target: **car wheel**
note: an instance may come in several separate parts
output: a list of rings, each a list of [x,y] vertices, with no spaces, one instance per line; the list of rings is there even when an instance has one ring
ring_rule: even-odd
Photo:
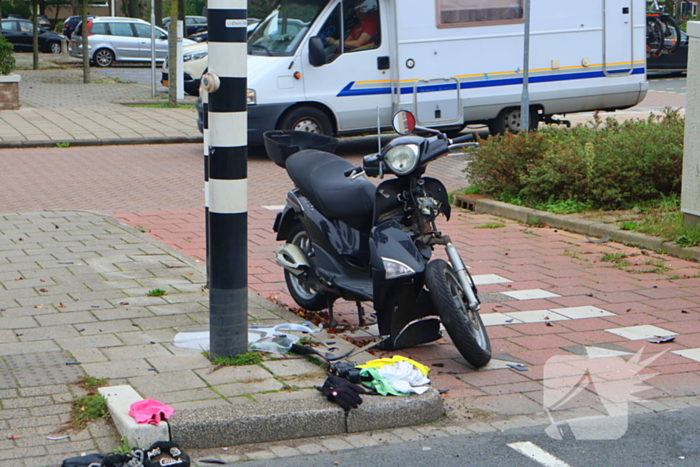
[[[55,42],[50,42],[49,47],[49,52],[55,54],[60,54],[61,52],[61,43],[59,42],[53,41]]]
[[[107,67],[111,66],[114,62],[114,54],[111,50],[107,49],[99,49],[94,53],[93,60],[96,65],[100,67]]]
[[[305,131],[327,135],[332,135],[332,127],[327,115],[318,108],[307,106],[303,106],[294,109],[284,115],[280,122],[280,129],[285,130]]]

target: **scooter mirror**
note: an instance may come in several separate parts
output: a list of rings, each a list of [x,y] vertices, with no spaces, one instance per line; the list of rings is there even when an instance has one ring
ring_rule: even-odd
[[[404,110],[400,110],[394,114],[392,122],[393,129],[400,135],[408,135],[415,129],[416,123],[414,115],[409,111]]]

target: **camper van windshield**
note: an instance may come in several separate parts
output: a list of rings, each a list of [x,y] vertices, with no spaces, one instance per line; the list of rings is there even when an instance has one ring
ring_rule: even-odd
[[[314,20],[324,8],[329,0],[281,0],[274,6],[269,14],[250,36],[248,40],[248,48],[249,54],[258,55],[283,56],[293,54]]]

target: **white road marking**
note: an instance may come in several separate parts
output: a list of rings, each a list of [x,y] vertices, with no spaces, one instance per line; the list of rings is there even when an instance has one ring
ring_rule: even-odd
[[[517,442],[508,444],[509,447],[538,463],[546,467],[571,467],[570,465],[550,454],[531,442]]]

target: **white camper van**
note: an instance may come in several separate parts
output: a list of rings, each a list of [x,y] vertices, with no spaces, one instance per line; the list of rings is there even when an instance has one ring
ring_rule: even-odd
[[[524,0],[280,0],[248,39],[248,126],[250,145],[262,144],[262,132],[272,129],[298,129],[342,136],[377,130],[377,124],[389,129],[392,114],[401,108],[414,112],[420,125],[456,131],[471,123],[487,123],[492,133],[519,129],[523,76]],[[555,115],[586,111],[624,109],[639,103],[646,95],[645,0],[531,0],[529,90],[532,126]]]

